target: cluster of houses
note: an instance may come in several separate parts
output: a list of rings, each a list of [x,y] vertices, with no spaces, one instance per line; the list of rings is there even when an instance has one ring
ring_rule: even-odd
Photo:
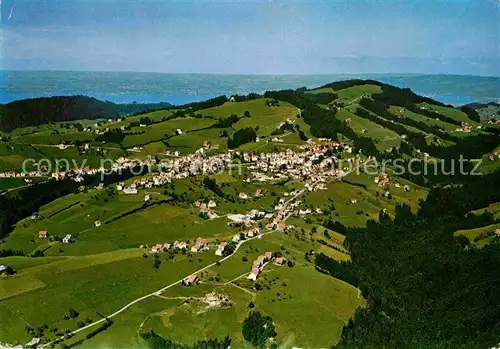
[[[378,184],[379,187],[384,187],[388,184],[390,180],[387,174],[385,174],[381,176],[376,176],[374,180],[375,183]]]
[[[306,189],[310,191],[322,190],[326,189],[326,182],[332,177],[344,176],[344,171],[340,169],[335,169],[334,164],[337,159],[336,155],[324,156],[328,150],[332,150],[336,152],[346,150],[347,146],[337,142],[323,142],[321,143],[309,143],[300,147],[302,151],[297,153],[290,149],[283,152],[275,153],[252,154],[248,153],[243,153],[243,160],[252,163],[247,169],[251,170],[252,179],[247,179],[247,181],[265,182],[271,180],[279,180],[285,178],[290,178],[298,180],[305,183]]]
[[[470,133],[472,131],[473,127],[471,125],[464,123],[466,124],[462,124],[462,126],[458,128],[455,129],[456,132],[461,132]],[[478,127],[480,127],[479,125]]]
[[[235,235],[232,239],[232,242],[238,243],[240,241],[248,238],[252,238],[256,237],[261,238],[262,234],[261,230],[258,228],[255,228],[248,230]]]
[[[40,230],[38,234],[39,239],[47,239],[48,237],[48,231],[44,230]],[[70,234],[66,234],[64,238],[62,240],[63,243],[68,244],[72,242],[72,235]]]
[[[500,159],[500,149],[498,149],[494,151],[494,153],[488,156],[489,160],[493,161],[497,159]]]
[[[0,172],[0,178],[20,178],[39,177],[43,177],[47,176],[42,173],[42,172],[37,171],[21,172],[10,171],[6,172]]]
[[[188,243],[183,241],[178,241],[176,240],[173,244],[167,243],[161,244],[157,244],[151,247],[151,252],[154,253],[165,252],[169,250],[171,248],[179,250],[188,250]],[[145,247],[142,244],[141,247]],[[202,238],[198,238],[198,240]]]
[[[194,253],[208,251],[209,247],[207,239],[202,238],[198,237],[193,245],[190,249],[187,242],[181,241],[176,241],[172,244],[168,243],[160,244],[156,244],[151,247],[151,252],[154,253],[165,252],[171,249],[184,250],[189,250]],[[141,247],[145,247],[143,244]]]
[[[271,252],[267,252],[263,255],[260,255],[253,263],[251,270],[247,278],[254,281],[258,278],[267,263],[273,260],[274,260],[277,265],[282,265],[286,262],[284,258],[283,257],[279,257],[275,258],[273,253]]]
[[[219,217],[215,210],[215,208],[217,205],[215,201],[211,200],[207,203],[198,201],[195,202],[195,207],[199,209],[200,213],[206,213],[208,218],[210,219],[214,219]]]

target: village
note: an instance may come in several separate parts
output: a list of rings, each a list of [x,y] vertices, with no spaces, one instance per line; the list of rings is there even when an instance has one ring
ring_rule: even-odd
[[[46,163],[40,164],[40,168],[35,171],[19,172],[12,171],[0,173],[0,178],[11,178],[50,177],[58,180],[70,178],[77,182],[82,182],[82,176],[91,176],[101,174],[119,173],[139,167],[146,168],[151,172],[157,172],[148,179],[142,179],[136,182],[150,186],[160,186],[173,180],[204,174],[216,173],[223,169],[232,168],[232,165],[245,164],[251,170],[255,170],[253,180],[262,182],[269,180],[275,180],[290,176],[297,179],[315,181],[317,169],[323,169],[323,176],[331,175],[326,171],[334,162],[335,156],[321,158],[328,149],[337,152],[345,151],[352,153],[352,147],[336,142],[323,140],[317,143],[310,141],[305,145],[299,147],[300,151],[296,152],[290,149],[286,151],[277,153],[241,153],[237,151],[209,156],[201,148],[193,154],[163,159],[158,162],[154,159],[150,158],[145,161],[120,157],[114,162],[107,160],[108,169],[104,165],[97,169],[86,166],[68,171],[59,171]],[[261,173],[268,172],[273,174],[270,178]]]

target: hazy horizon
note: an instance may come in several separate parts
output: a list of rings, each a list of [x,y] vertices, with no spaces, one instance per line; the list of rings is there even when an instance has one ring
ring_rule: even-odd
[[[168,102],[179,104],[211,98],[222,94],[231,95],[235,94],[262,93],[270,90],[293,89],[302,87],[315,88],[336,81],[354,79],[371,79],[402,87],[408,87],[416,92],[448,103],[463,104],[474,101],[500,101],[500,78],[468,75],[416,74],[342,74],[279,75],[203,74],[194,73],[190,74],[143,72],[124,72],[49,70],[0,70],[0,104],[21,99],[60,95],[89,95],[99,99],[117,102]]]
[[[364,73],[358,72],[323,73],[310,73],[306,74],[292,73],[289,74],[285,73],[281,74],[267,73],[231,73],[193,72],[168,72],[146,71],[118,70],[93,70],[71,69],[0,69],[0,71],[11,72],[78,72],[83,73],[87,72],[92,73],[125,73],[150,74],[173,75],[194,75],[243,76],[337,76],[374,76],[378,75],[385,76],[435,76],[439,75],[444,76],[458,76],[469,77],[492,78],[500,78],[500,75],[488,75],[447,73],[423,73],[401,72],[386,73],[382,72],[368,72]]]

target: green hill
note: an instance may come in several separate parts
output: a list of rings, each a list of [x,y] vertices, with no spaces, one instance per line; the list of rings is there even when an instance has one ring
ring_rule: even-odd
[[[0,106],[0,129],[4,131],[11,131],[17,128],[44,124],[48,124],[60,121],[73,121],[83,119],[102,119],[115,118],[119,116],[145,112],[151,110],[167,108],[172,106],[168,103],[142,104],[118,104],[107,101],[105,102],[92,97],[82,96],[58,96],[54,97],[28,99],[11,102]]]

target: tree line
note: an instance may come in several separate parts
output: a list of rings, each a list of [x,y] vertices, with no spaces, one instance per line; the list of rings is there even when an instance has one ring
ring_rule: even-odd
[[[408,205],[397,206],[394,219],[381,213],[379,221],[369,221],[365,228],[347,228],[346,246],[351,250],[352,268],[364,297],[368,300],[368,306],[357,310],[353,319],[344,327],[338,349],[387,348],[421,349],[426,348],[475,349],[492,347],[500,337],[500,304],[496,296],[500,289],[500,279],[497,267],[500,262],[500,244],[498,239],[480,249],[473,247],[467,238],[454,236],[454,231],[491,224],[497,221],[491,214],[475,215],[467,213],[500,200],[500,172],[463,185],[432,188],[417,213],[413,213]]]

